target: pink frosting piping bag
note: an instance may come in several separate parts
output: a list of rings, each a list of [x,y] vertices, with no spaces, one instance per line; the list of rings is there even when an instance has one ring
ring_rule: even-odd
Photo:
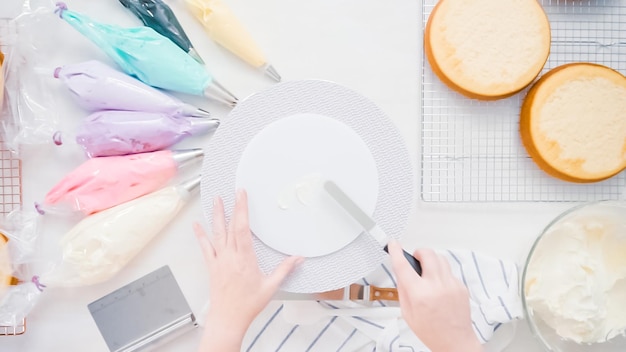
[[[68,174],[53,187],[46,195],[43,204],[36,204],[38,211],[45,212],[62,213],[68,211],[74,212],[78,211],[88,215],[128,201],[154,191],[164,186],[176,175],[179,168],[191,162],[201,160],[204,154],[201,148],[196,149],[171,151],[167,150],[131,155],[94,158],[88,160]]]

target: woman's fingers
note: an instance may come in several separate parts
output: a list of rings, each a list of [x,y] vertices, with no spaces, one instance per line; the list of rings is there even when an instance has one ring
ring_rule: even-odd
[[[247,248],[251,249],[252,245],[252,241],[249,224],[248,202],[247,193],[245,190],[241,189],[236,192],[236,202],[233,216],[231,222],[230,233],[234,242],[233,244],[238,248]]]
[[[450,263],[446,258],[446,257],[440,254],[437,254],[440,264],[442,279],[445,279],[451,282],[456,280],[456,279],[453,274],[452,271]]]
[[[214,198],[213,207],[213,219],[212,224],[213,242],[217,248],[215,249],[219,250],[221,248],[225,247],[228,239],[226,228],[226,224],[224,212],[224,206],[222,198],[218,196]]]
[[[252,240],[249,225],[249,220],[247,194],[245,190],[238,190],[232,215],[228,227],[226,224],[223,200],[219,197],[214,198],[213,215],[213,242],[218,253],[223,248],[228,246],[236,249],[241,248],[245,250],[252,250]]]
[[[304,261],[303,257],[292,256],[283,260],[283,262],[277,266],[275,270],[270,274],[268,278],[268,282],[273,289],[277,290],[289,274],[300,264]]]
[[[393,240],[388,243],[388,249],[391,256],[392,262],[392,267],[398,279],[399,283],[401,282],[403,286],[413,286],[420,278],[413,268],[404,256],[403,250],[400,244],[395,240]]]
[[[214,247],[200,224],[196,222],[192,225],[197,239],[202,251],[205,260],[210,267],[215,259],[216,253]]]
[[[422,273],[422,277],[427,278],[434,278],[441,277],[444,272],[442,265],[440,261],[439,255],[431,249],[418,249],[414,251],[413,256],[421,262],[423,272]]]
[[[395,240],[393,240],[388,243],[388,248],[392,263],[392,268],[396,276],[398,284],[398,292],[400,304],[403,316],[413,311],[411,296],[411,292],[418,292],[422,278],[416,273],[404,256],[403,250],[400,244]]]

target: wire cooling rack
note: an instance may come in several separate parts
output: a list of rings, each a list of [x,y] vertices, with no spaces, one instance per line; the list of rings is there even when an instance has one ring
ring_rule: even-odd
[[[0,216],[6,215],[21,206],[22,201],[21,174],[21,162],[14,153],[7,148],[0,129]],[[9,42],[8,38],[11,34],[8,24],[8,19],[0,18],[0,52],[7,53],[10,49],[6,43]],[[20,335],[24,333],[26,329],[26,324],[25,319],[15,325],[10,326],[0,325],[0,336],[7,336]],[[4,96],[0,95],[0,100],[4,101]],[[5,74],[0,69],[0,75]],[[4,116],[0,110],[0,117]]]
[[[18,157],[7,147],[3,137],[0,132],[0,216],[5,215],[18,208],[22,204],[21,172],[21,163]],[[7,43],[11,42],[14,36],[12,26],[9,25],[9,20],[5,18],[0,18],[0,50],[5,54],[9,52],[10,47]],[[5,116],[1,110],[0,116]],[[4,96],[0,96],[0,99],[4,100]],[[0,69],[0,74],[4,73]]]
[[[25,319],[14,326],[0,326],[0,336],[8,336],[21,335],[25,333],[26,329],[26,323]]]
[[[589,184],[573,184],[556,179],[542,172],[528,156],[520,140],[518,127],[520,106],[527,90],[507,99],[491,102],[472,100],[452,91],[437,79],[424,56],[422,81],[421,168],[421,196],[424,201],[443,202],[588,201],[604,199],[626,199],[626,171],[604,182]],[[550,19],[552,35],[551,53],[542,74],[552,68],[571,62],[591,62],[608,66],[626,75],[626,0],[539,0]],[[423,0],[423,25],[425,25],[437,0]]]
[[[5,147],[4,142],[0,139],[0,172],[2,173],[0,177],[0,198],[2,201],[0,208],[0,214],[5,215],[20,207],[22,199],[21,196],[21,164],[19,159],[9,150]]]

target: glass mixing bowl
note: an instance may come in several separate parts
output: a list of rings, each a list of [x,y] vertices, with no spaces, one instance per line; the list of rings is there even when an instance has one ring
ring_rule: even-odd
[[[600,201],[580,205],[566,211],[551,222],[537,239],[530,251],[522,274],[522,301],[526,318],[531,330],[548,351],[563,352],[626,352],[626,336],[618,333],[620,329],[599,328],[607,321],[602,316],[606,313],[614,323],[605,326],[626,326],[626,201]],[[604,293],[605,289],[610,293],[610,299]]]

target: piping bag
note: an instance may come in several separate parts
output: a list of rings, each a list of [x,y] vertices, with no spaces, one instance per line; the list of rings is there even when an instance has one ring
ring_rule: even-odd
[[[38,239],[42,228],[38,220],[40,217],[34,212],[21,209],[15,209],[0,219],[0,277],[6,286],[4,292],[0,288],[0,326],[7,327],[16,327],[17,331],[30,311],[36,306],[43,288],[39,283],[38,276],[33,275],[33,264],[42,257],[38,255],[39,244]]]
[[[60,17],[95,44],[120,66],[124,72],[154,87],[190,94],[204,96],[231,106],[236,106],[237,98],[214,79],[205,68],[170,40],[147,26],[128,28],[101,23],[81,14],[68,10],[64,3],[57,3],[56,11]]]
[[[151,192],[164,186],[176,175],[179,168],[194,161],[202,160],[204,154],[201,148],[194,149],[173,151],[167,150],[122,156],[114,156],[89,159],[68,174],[60,181],[46,194],[43,204],[36,204],[36,209],[42,214],[49,212],[55,214],[62,214],[74,212],[82,212],[86,216],[131,200]]]
[[[3,110],[4,96],[5,80],[4,76],[5,74],[3,66],[4,60],[4,55],[0,50],[0,112],[1,114]]]
[[[200,185],[200,175],[174,186],[167,187],[84,218],[62,237],[59,242],[62,259],[52,272],[41,277],[42,282],[49,286],[82,286],[96,284],[112,278],[146,246],[179,212],[192,196],[198,193]]]
[[[269,64],[263,53],[251,36],[229,7],[220,0],[184,0],[189,10],[194,16],[203,26],[209,37],[246,62],[254,67],[263,69],[266,75],[275,80],[280,81],[281,77],[271,64]]]
[[[168,38],[202,65],[204,62],[198,54],[175,15],[171,8],[161,0],[119,0],[121,4],[127,8],[142,21],[144,25],[152,28],[158,33]]]
[[[177,117],[191,116],[196,117],[211,117],[209,112],[185,103],[155,88],[148,85],[137,79],[115,69],[97,60],[92,60],[80,63],[64,65],[55,69],[54,76],[63,82],[79,105],[89,111],[110,110],[140,111],[170,114]]]
[[[13,280],[12,276],[13,270],[11,264],[11,259],[9,253],[7,241],[8,241],[7,237],[0,231],[0,302],[2,302],[3,297]]]
[[[220,124],[219,120],[212,118],[174,117],[163,113],[150,113],[146,112],[105,110],[93,113],[81,122],[74,137],[75,142],[83,148],[88,158],[114,156],[151,152],[165,149],[181,141],[187,137],[194,135],[207,133],[215,131]],[[59,131],[53,135],[53,140],[56,145],[62,145],[66,134]]]

